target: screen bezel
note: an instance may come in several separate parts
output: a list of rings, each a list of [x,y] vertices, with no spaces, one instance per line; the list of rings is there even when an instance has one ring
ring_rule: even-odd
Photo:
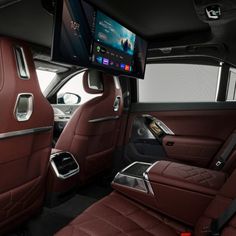
[[[144,68],[142,77],[138,75],[132,74],[128,72],[119,70],[111,69],[113,68],[93,64],[93,63],[90,59],[88,64],[84,65],[83,66],[81,62],[80,65],[79,65],[72,61],[70,62],[61,60],[60,55],[60,53],[56,53],[56,52],[55,48],[59,48],[61,40],[62,21],[63,13],[63,7],[64,1],[68,1],[66,0],[57,0],[55,6],[55,13],[53,19],[53,34],[52,39],[51,56],[51,60],[58,63],[67,64],[71,66],[75,66],[94,69],[117,76],[127,77],[137,79],[144,79],[146,68],[147,59],[148,47],[148,41],[124,25],[124,24],[117,20],[112,17],[101,9],[87,2],[82,0],[77,0],[80,2],[84,16],[86,19],[86,14],[84,11],[83,2],[90,5],[94,10],[95,12],[99,11],[101,12],[112,19],[118,23],[122,26],[129,30],[137,36],[135,37],[140,37],[141,39],[145,41],[147,49],[145,53],[144,62]],[[93,37],[93,39],[91,43],[90,41],[91,47],[92,47],[95,40]],[[86,21],[88,25],[89,25],[87,21],[87,18]],[[93,35],[91,36],[94,37]]]

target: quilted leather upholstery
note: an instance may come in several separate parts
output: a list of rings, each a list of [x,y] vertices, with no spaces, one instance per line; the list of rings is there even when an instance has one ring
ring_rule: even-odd
[[[73,221],[66,227],[57,233],[56,236],[112,236],[119,236],[123,235],[136,236],[153,236],[151,235],[160,236],[176,236],[180,234],[178,233],[185,230],[184,227],[176,223],[172,224],[172,222],[154,212],[147,209],[139,205],[119,194],[115,192],[103,199],[86,210],[83,214],[78,217]]]
[[[103,84],[104,90],[103,94],[83,104],[76,110],[60,136],[55,147],[57,149],[68,151],[74,155],[80,165],[79,182],[80,186],[88,182],[98,174],[111,168],[112,164],[112,154],[116,145],[120,124],[120,119],[109,119],[102,122],[91,122],[91,120],[109,117],[120,117],[123,109],[123,101],[121,87],[117,88],[116,84],[112,76],[103,74]],[[91,92],[87,85],[90,71],[84,72],[83,82],[85,91],[91,93]],[[114,111],[113,107],[116,96],[120,97],[120,107],[118,111]]]
[[[177,163],[166,161],[160,161],[150,170],[149,175],[150,180],[157,182],[167,181],[171,183],[172,181],[174,186],[178,186],[182,184],[193,188],[201,188],[210,191],[214,194],[214,190],[219,190],[224,183],[226,179],[225,173],[206,169],[201,168]]]
[[[128,235],[131,236],[150,236],[154,235],[159,236],[176,236],[181,234],[179,233],[188,231],[185,227],[173,221],[168,220],[162,216],[143,207],[115,192],[109,196],[96,203],[73,221],[66,227],[57,233],[56,236],[114,236]],[[220,190],[217,195],[207,208],[203,215],[200,218],[195,226],[194,236],[208,236],[209,234],[205,229],[209,227],[212,219],[217,218],[230,204],[235,197],[236,199],[236,190],[235,186],[236,176],[236,169]],[[231,236],[236,235],[236,215],[223,230],[220,236]]]
[[[1,152],[0,159],[0,171],[1,175],[0,182],[0,236],[13,229],[31,217],[31,215],[37,213],[42,208],[46,187],[46,177],[51,149],[53,118],[53,111],[51,106],[41,92],[32,55],[29,46],[24,42],[9,38],[1,37],[0,40],[0,94],[1,112],[0,133],[2,138],[0,140],[0,148]],[[19,122],[15,116],[15,109],[18,96],[23,93],[28,93],[33,95],[33,107],[31,116],[27,121]],[[29,80],[21,79],[18,70],[16,55],[14,51],[16,45],[22,48],[28,68],[29,76]],[[47,129],[41,132],[41,128]],[[22,132],[21,135],[16,135]]]

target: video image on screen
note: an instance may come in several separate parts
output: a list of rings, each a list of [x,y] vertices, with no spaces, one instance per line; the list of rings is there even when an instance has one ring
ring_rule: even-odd
[[[136,35],[112,19],[101,12],[97,11],[96,25],[95,34],[95,40],[113,48],[121,51],[132,56],[134,53],[134,48],[136,37]]]

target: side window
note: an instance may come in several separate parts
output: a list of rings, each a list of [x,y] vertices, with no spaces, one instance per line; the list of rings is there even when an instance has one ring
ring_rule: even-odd
[[[228,85],[227,96],[227,101],[236,101],[236,69],[234,68],[230,68],[229,75]]]
[[[100,94],[90,94],[85,92],[83,86],[83,76],[84,72],[78,74],[73,77],[67,82],[63,86],[58,92],[57,95],[57,103],[60,104],[65,104],[69,105],[80,104],[80,105],[96,97],[102,95]]]
[[[41,91],[42,91],[43,94],[44,92],[49,85],[53,80],[55,78],[56,74],[55,72],[46,71],[38,69],[36,70],[39,83]]]
[[[188,64],[150,64],[146,66],[146,71],[144,80],[139,80],[138,82],[139,102],[155,103],[162,102],[215,102],[218,79],[219,67],[217,66],[202,65]]]

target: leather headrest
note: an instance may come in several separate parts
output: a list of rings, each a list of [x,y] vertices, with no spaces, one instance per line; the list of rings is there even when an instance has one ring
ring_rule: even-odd
[[[101,94],[103,91],[103,85],[104,87],[103,81],[103,77],[102,72],[101,72],[94,70],[86,70],[83,76],[83,85],[85,92],[89,93],[90,94]],[[91,81],[93,81],[95,82],[97,86],[91,85]],[[94,88],[98,86],[99,88]]]
[[[0,90],[1,112],[2,119],[8,122],[0,122],[0,132],[13,130],[28,129],[34,127],[43,127],[48,121],[53,120],[53,113],[50,105],[41,92],[37,76],[33,59],[30,48],[26,42],[6,37],[0,37]],[[20,120],[15,117],[16,113],[22,113],[21,111],[17,112],[17,101],[20,104],[19,107],[26,109],[25,100],[30,101],[32,108],[29,109],[32,113],[30,117],[27,121]],[[44,111],[47,116],[40,116]],[[23,103],[19,102],[20,96]]]
[[[0,91],[3,85],[5,88],[7,85],[12,86],[14,84],[18,84],[22,85],[18,87],[17,90],[22,90],[22,92],[26,92],[27,89],[29,92],[35,89],[35,86],[38,90],[39,85],[36,72],[34,63],[31,51],[26,42],[6,37],[0,37]],[[27,81],[27,83],[22,83],[22,81]]]

